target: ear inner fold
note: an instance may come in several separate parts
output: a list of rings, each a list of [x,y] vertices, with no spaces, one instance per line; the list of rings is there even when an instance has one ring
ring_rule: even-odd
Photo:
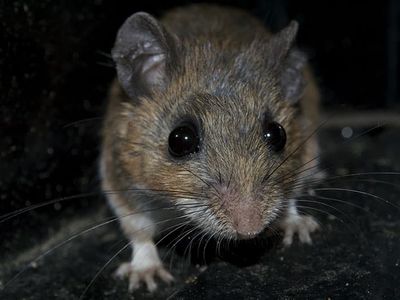
[[[173,38],[157,20],[147,13],[139,12],[128,18],[119,30],[112,53],[112,56],[116,64],[118,79],[125,91],[133,100],[143,94],[151,93],[153,89],[159,88],[160,89],[164,88],[167,83],[166,72],[166,60],[170,57],[174,47],[173,42]]]

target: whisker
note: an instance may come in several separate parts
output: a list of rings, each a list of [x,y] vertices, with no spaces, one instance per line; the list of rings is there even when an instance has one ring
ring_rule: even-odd
[[[262,179],[262,181],[263,183],[267,181],[286,161],[300,149],[305,145],[308,140],[312,137],[327,123],[329,119],[326,119],[326,120],[318,125],[317,128],[312,131],[305,139],[301,141],[299,145],[280,162],[277,167],[276,167]]]
[[[216,231],[211,235],[210,235],[206,242],[204,247],[203,248],[203,261],[206,262],[206,250],[207,246],[212,238],[216,235],[218,231]]]
[[[318,195],[303,195],[306,196],[323,200],[326,200],[341,203],[355,208],[359,209],[372,216],[376,217],[378,216],[365,208],[361,206],[350,202],[351,201],[347,201],[340,199],[331,197],[327,197]],[[301,201],[301,198],[296,198],[296,201]],[[302,197],[302,195],[297,196],[300,197]],[[316,202],[318,202],[317,200]]]
[[[296,199],[297,202],[302,203],[312,203],[324,206],[334,210],[342,215],[349,221],[354,225],[361,231],[361,229],[356,222],[351,219],[348,215],[341,210],[331,205],[321,202],[313,200],[305,199]]]
[[[209,187],[213,189],[218,195],[219,193],[219,192],[216,188],[212,183],[206,181],[198,175],[193,172],[187,168],[186,168],[182,166],[182,168],[186,171],[190,173],[195,177],[201,181]]]
[[[61,127],[64,129],[74,126],[76,126],[87,123],[94,121],[102,120],[104,118],[102,117],[91,117],[93,118],[80,119],[82,120],[75,121],[68,123]]]
[[[113,69],[115,68],[115,63],[111,62],[97,62],[98,65],[110,68],[114,68]]]
[[[321,170],[319,170],[319,166],[312,166],[305,169],[301,169],[299,172],[298,169],[302,168],[303,166],[299,167],[301,168],[296,169],[295,172],[290,172],[286,173],[283,175],[272,180],[271,182],[272,184],[276,184],[280,182],[284,182],[286,180],[293,179],[291,178],[296,178],[296,180],[298,180],[297,176],[305,172],[309,171],[313,169],[317,170],[318,171],[314,173],[301,178],[301,180],[304,180],[304,178],[312,177],[321,172]],[[297,169],[298,172],[296,172]],[[290,180],[289,183],[291,183]]]
[[[342,143],[343,144],[349,143],[354,141],[354,139],[357,139],[367,134],[372,131],[385,125],[385,124],[381,125],[377,125],[371,128],[364,131],[358,135],[353,137],[352,138],[347,140]],[[291,175],[290,177],[296,176],[296,172],[297,170],[301,169],[306,165],[318,159],[323,155],[321,154],[320,154],[316,156],[304,163],[300,166],[294,170],[295,174],[293,176],[293,171],[291,171],[284,174],[282,175],[284,176],[289,175],[287,174]],[[323,172],[328,170],[332,168],[333,167],[328,167],[323,169],[322,169],[317,172]],[[308,170],[309,169],[304,169],[306,170],[302,170],[298,173],[297,174],[298,175]],[[316,166],[312,167],[311,168],[317,167],[319,166]]]
[[[101,55],[107,58],[112,60],[112,56],[111,53],[100,50],[95,51],[97,52],[97,54]]]
[[[204,233],[202,232],[204,231],[200,230],[199,231],[191,240],[186,248],[185,247],[184,256],[185,256],[186,251],[188,248],[189,247],[188,257],[189,256],[191,256],[191,249],[194,242],[196,238],[202,234]]]
[[[149,192],[165,193],[160,196],[178,197],[182,196],[189,199],[203,199],[204,197],[200,193],[196,193],[188,191],[180,190],[153,189],[143,188],[131,188],[133,189],[115,190],[108,190],[101,192],[82,193],[80,194],[58,198],[47,201],[26,207],[18,209],[0,216],[0,224],[4,222],[20,215],[36,209],[41,208],[53,204],[81,198],[99,196],[103,193],[107,195],[120,193],[127,192],[133,192],[137,193],[142,192],[144,193]],[[172,193],[180,193],[179,195],[175,195]],[[193,198],[188,197],[193,195]]]
[[[333,187],[329,188],[317,188],[313,190],[318,191],[340,191],[354,193],[363,195],[367,196],[380,200],[397,209],[400,210],[400,207],[389,201],[383,198],[373,194],[363,191],[352,189],[340,188]]]
[[[294,184],[292,187],[293,190],[297,188],[307,187],[310,185],[316,184],[322,182],[327,182],[342,179],[355,177],[372,175],[377,176],[396,175],[400,175],[400,172],[362,172],[358,173],[354,173],[342,175],[333,175],[329,177],[325,178],[319,178],[312,180],[304,180],[315,175],[313,174],[303,177],[299,179],[297,178],[292,181],[286,183],[288,184]],[[400,189],[400,185],[388,182],[376,180],[368,179],[354,179],[354,181],[364,181],[369,182],[384,183],[388,185],[391,185]],[[314,173],[317,174],[318,172]]]
[[[219,234],[217,234],[216,252],[218,256],[221,256],[221,243],[222,243],[224,239],[223,235]]]
[[[92,279],[89,283],[85,288],[79,298],[80,300],[82,299],[101,273],[102,273],[105,268],[121,253],[131,245],[133,243],[130,241],[126,244],[111,257],[96,273]]]
[[[49,205],[53,204],[70,200],[77,199],[85,197],[90,197],[97,196],[100,194],[97,192],[93,192],[91,193],[84,193],[76,195],[64,197],[59,198],[47,201],[27,207],[18,209],[0,216],[0,224],[12,218],[29,211]]]
[[[196,254],[197,257],[201,256],[200,255],[200,247],[202,244],[203,239],[206,237],[208,233],[206,231],[202,230],[200,231],[201,233],[201,237],[198,244]]]
[[[16,280],[21,275],[34,263],[71,241],[87,233],[104,226],[108,224],[112,223],[126,217],[132,216],[139,213],[144,213],[149,212],[160,209],[159,207],[155,209],[151,209],[144,211],[135,212],[120,216],[106,218],[99,222],[92,225],[88,228],[82,231],[80,231],[69,236],[68,238],[52,247],[39,255],[33,259],[30,263],[25,265],[19,272],[3,285],[3,290],[10,284]],[[165,222],[173,220],[174,218],[173,218],[162,221],[162,222],[166,221]],[[187,213],[184,217],[191,214]],[[165,206],[160,208],[165,209]],[[180,217],[175,217],[176,219]]]
[[[296,208],[301,209],[311,210],[319,212],[324,214],[328,216],[333,216],[343,224],[352,235],[354,235],[354,237],[357,237],[354,230],[351,228],[349,226],[343,219],[335,215],[331,212],[324,211],[324,210],[313,207],[301,205],[296,204]],[[289,208],[289,205],[285,205],[287,206],[281,206],[284,207]]]
[[[99,269],[86,287],[81,295],[79,299],[83,299],[84,296],[96,280],[98,277],[111,262],[123,251],[130,245],[132,244],[132,241],[129,241],[125,246],[118,251]],[[160,221],[139,230],[137,231],[142,231],[142,230],[154,225],[158,225],[169,221],[174,220],[174,218],[168,218],[170,219]],[[160,233],[161,233],[167,230],[170,230],[171,226],[166,229],[161,231]]]
[[[381,180],[371,179],[359,179],[355,178],[357,179],[350,179],[353,181],[358,182],[362,182],[375,183],[382,184],[386,185],[391,186],[397,189],[400,189],[400,184],[396,184],[391,182]]]
[[[193,228],[190,228],[180,235],[179,235],[175,238],[169,243],[168,242],[167,248],[169,248],[167,252],[164,256],[164,257],[168,256],[170,252],[172,252],[179,243],[180,242],[187,236],[197,229],[196,227],[191,227]],[[170,263],[170,267],[171,269],[172,259],[171,257]],[[175,243],[171,246],[169,246],[173,243]]]

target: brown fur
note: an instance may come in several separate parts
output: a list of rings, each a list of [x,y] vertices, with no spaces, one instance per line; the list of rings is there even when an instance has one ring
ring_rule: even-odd
[[[118,214],[140,211],[144,201],[150,201],[159,195],[151,190],[166,190],[170,192],[160,197],[170,205],[183,203],[191,191],[203,196],[194,202],[208,205],[208,209],[201,218],[195,214],[191,215],[195,223],[212,234],[216,231],[228,237],[235,237],[242,232],[256,233],[273,221],[283,209],[282,199],[291,197],[294,178],[286,179],[303,164],[314,157],[318,150],[316,139],[312,138],[264,183],[262,179],[302,142],[313,127],[318,117],[318,91],[307,66],[304,76],[308,82],[301,104],[303,113],[283,99],[279,87],[278,70],[274,66],[274,57],[265,57],[270,51],[269,42],[271,35],[258,20],[239,10],[200,5],[175,10],[166,15],[161,22],[177,41],[177,55],[167,68],[168,87],[139,96],[138,101],[129,100],[116,80],[111,90],[109,105],[103,131],[102,164],[103,189],[123,191],[135,187],[143,187],[148,190],[148,194],[138,196],[134,193],[120,192],[111,201]],[[189,159],[177,160],[170,157],[168,150],[168,135],[187,116],[198,121],[202,140],[201,151]],[[273,153],[262,139],[262,124],[265,117],[280,123],[287,132],[287,143],[283,153]],[[190,209],[178,208],[184,215]]]

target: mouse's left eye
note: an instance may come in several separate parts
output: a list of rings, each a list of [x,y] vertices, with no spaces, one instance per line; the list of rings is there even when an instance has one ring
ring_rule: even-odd
[[[169,147],[169,151],[172,156],[179,158],[186,156],[190,154],[198,152],[200,148],[199,146],[200,142],[200,139],[196,128],[193,124],[189,123],[183,123],[178,127],[171,132],[168,139]]]
[[[282,150],[284,147],[286,143],[286,133],[283,127],[279,123],[275,122],[265,122],[263,126],[263,135],[265,140],[273,150],[277,152]]]

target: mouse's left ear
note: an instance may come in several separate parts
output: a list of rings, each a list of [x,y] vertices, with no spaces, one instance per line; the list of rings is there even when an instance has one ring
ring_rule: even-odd
[[[277,69],[280,75],[282,95],[285,100],[289,101],[292,105],[298,102],[302,96],[304,91],[305,83],[303,72],[307,60],[305,55],[301,51],[292,48],[298,29],[298,23],[295,21],[291,21],[289,25],[273,36],[271,40],[271,46],[272,56],[274,59],[272,68]]]
[[[301,98],[303,96],[304,90],[306,84],[304,76],[303,70],[306,64],[306,57],[301,51],[294,49],[289,52],[286,58],[285,67],[282,71],[281,75],[281,79],[282,95],[286,100],[293,104],[297,103]]]
[[[154,90],[165,88],[168,82],[168,68],[175,60],[177,39],[165,29],[155,18],[148,14],[143,12],[138,12],[129,17],[120,28],[112,51],[112,57],[116,64],[117,73],[119,81],[127,94],[133,101],[137,101],[138,96],[151,94]]]

